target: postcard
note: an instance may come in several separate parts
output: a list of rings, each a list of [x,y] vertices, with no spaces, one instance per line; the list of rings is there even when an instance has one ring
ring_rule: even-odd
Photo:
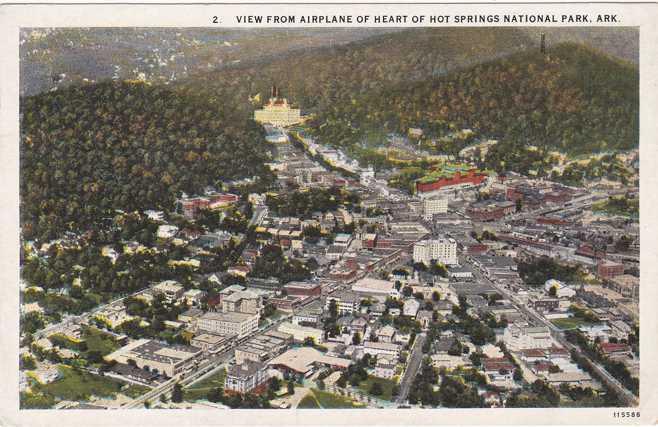
[[[0,424],[7,426],[469,424],[652,424],[657,422],[656,274],[658,151],[656,146],[657,4],[587,3],[527,4],[244,4],[29,4],[0,6],[0,96],[2,179],[2,378]]]

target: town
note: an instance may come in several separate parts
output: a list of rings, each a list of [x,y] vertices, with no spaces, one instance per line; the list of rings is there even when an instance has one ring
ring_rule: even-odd
[[[220,188],[199,188],[198,194],[182,194],[170,211],[117,212],[100,227],[83,234],[69,233],[37,246],[25,240],[21,252],[21,406],[58,408],[301,408],[550,407],[636,406],[639,392],[639,262],[638,179],[621,183],[599,178],[579,187],[509,171],[501,174],[477,166],[495,140],[476,141],[452,158],[441,159],[430,173],[412,182],[412,190],[390,185],[396,171],[379,171],[312,137],[304,126],[305,116],[273,87],[269,101],[253,115],[267,133],[263,146],[272,153],[268,166],[274,177],[270,188],[259,188],[256,178],[227,182]],[[389,135],[391,144],[422,156],[410,143],[424,131],[411,127],[406,135]],[[636,171],[639,167],[637,150],[617,155],[615,160]]]

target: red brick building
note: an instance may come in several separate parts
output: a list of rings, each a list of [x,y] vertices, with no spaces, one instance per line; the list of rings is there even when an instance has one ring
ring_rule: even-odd
[[[602,278],[608,279],[622,274],[624,273],[624,264],[618,263],[608,260],[602,260],[598,262],[597,269],[597,274]]]

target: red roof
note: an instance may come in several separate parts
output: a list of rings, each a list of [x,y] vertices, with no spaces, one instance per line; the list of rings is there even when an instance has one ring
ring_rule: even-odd
[[[627,344],[619,343],[611,343],[607,342],[609,343],[600,343],[599,346],[601,350],[605,353],[624,352],[628,352],[630,349],[628,345]]]
[[[485,181],[487,175],[473,169],[462,175],[459,171],[449,178],[441,178],[429,183],[424,183],[416,182],[416,188],[418,192],[429,192],[441,189],[442,188],[460,184],[469,183],[474,185],[478,185]]]

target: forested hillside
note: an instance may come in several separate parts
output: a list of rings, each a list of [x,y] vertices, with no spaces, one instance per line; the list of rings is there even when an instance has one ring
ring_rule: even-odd
[[[193,101],[162,87],[151,87],[143,84],[109,83],[81,86],[22,99],[21,183],[21,218],[25,237],[55,237],[57,231],[83,229],[91,222],[113,214],[114,210],[157,209],[172,210],[174,199],[183,191],[194,194],[218,180],[267,175],[263,166],[267,150],[263,150],[262,129],[253,122],[235,120],[222,113],[224,109],[210,107],[199,100]]]
[[[267,87],[274,82],[283,89],[284,94],[314,116],[311,126],[322,142],[349,148],[363,142],[370,133],[404,132],[410,127],[422,127],[430,137],[440,137],[458,128],[472,128],[481,135],[578,154],[635,147],[638,143],[639,79],[637,67],[579,44],[565,43],[550,47],[545,55],[540,53],[536,41],[516,29],[453,28],[416,30],[384,35],[332,49],[327,48],[286,57],[268,64],[221,73],[211,73],[180,84],[180,89],[189,93],[205,93],[219,103],[232,98],[239,113],[249,115],[255,106],[247,101],[250,95],[267,94]],[[448,146],[438,146],[437,151],[454,151]],[[483,58],[496,58],[482,63]]]

